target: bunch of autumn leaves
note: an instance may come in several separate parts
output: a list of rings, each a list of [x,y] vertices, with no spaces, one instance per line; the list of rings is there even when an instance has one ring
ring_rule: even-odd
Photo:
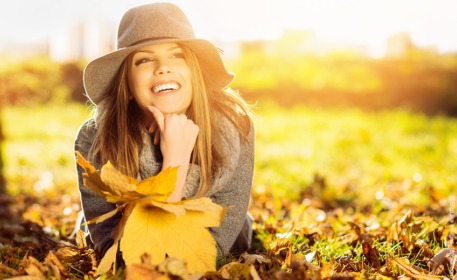
[[[215,270],[217,252],[215,241],[206,227],[218,227],[230,206],[225,208],[215,204],[208,198],[191,199],[168,204],[167,199],[174,191],[177,178],[177,167],[171,167],[162,171],[156,176],[148,178],[138,183],[136,179],[127,176],[118,171],[110,162],[103,166],[99,176],[94,167],[77,151],[78,164],[85,169],[84,178],[84,185],[109,202],[119,205],[116,209],[98,217],[85,224],[100,223],[110,218],[120,211],[124,214],[111,237],[114,239],[114,245],[108,250],[98,266],[98,274],[104,274],[114,265],[113,269],[115,272],[116,254],[119,246],[123,254],[123,258],[127,266],[136,263],[141,263],[141,256],[145,253],[149,253],[152,264],[156,265],[165,259],[166,255],[183,259],[187,264],[188,270],[192,274]]]

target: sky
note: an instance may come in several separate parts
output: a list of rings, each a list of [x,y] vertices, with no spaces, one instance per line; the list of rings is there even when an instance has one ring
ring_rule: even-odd
[[[197,37],[212,40],[226,41],[268,39],[276,39],[281,37],[284,28],[310,30],[314,30],[320,40],[329,42],[365,45],[374,52],[383,47],[390,36],[397,32],[408,32],[416,46],[436,46],[439,52],[457,52],[457,0],[229,0],[170,0],[183,10],[192,24]],[[0,0],[0,45],[5,42],[32,42],[42,40],[50,36],[63,25],[80,20],[90,13],[97,13],[112,23],[113,35],[124,12],[134,6],[150,3],[155,1],[133,0],[80,0],[76,1],[60,0]]]

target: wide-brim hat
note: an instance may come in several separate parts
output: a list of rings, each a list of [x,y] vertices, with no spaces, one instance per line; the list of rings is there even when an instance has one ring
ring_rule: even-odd
[[[204,76],[208,77],[212,86],[217,89],[221,89],[229,85],[233,80],[235,75],[227,70],[224,64],[217,48],[210,42],[204,39],[195,38],[195,34],[189,21],[181,9],[175,5],[170,3],[153,3],[136,7],[129,10],[125,13],[119,25],[117,39],[116,50],[89,62],[84,71],[83,81],[86,93],[93,103],[97,104],[105,97],[118,70],[125,58],[134,51],[144,46],[162,43],[178,43],[184,45],[194,52],[197,57]]]

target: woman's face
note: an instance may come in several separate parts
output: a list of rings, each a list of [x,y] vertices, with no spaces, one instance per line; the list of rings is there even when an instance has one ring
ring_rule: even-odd
[[[144,113],[146,122],[152,122],[153,118],[152,113],[146,108],[152,105],[158,108],[164,115],[169,114],[184,114],[191,103],[192,95],[191,72],[187,64],[183,54],[183,50],[176,43],[165,43],[142,47],[131,55],[129,61],[129,73],[128,77],[130,93],[129,94],[130,99],[134,98]]]

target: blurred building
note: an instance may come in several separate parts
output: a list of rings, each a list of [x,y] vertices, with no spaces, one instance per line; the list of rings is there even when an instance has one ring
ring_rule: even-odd
[[[434,56],[438,55],[437,47],[432,45],[430,46],[419,47],[414,44],[408,32],[400,32],[391,36],[387,41],[387,49],[386,53],[385,58],[403,58],[407,56],[412,53],[420,53],[424,55],[430,55]]]
[[[395,34],[388,39],[387,44],[387,49],[385,57],[390,58],[398,58],[405,57],[413,48],[414,50],[414,46],[411,39],[409,34],[405,32],[401,32]]]
[[[303,54],[322,55],[326,55],[337,52],[350,53],[358,55],[367,56],[368,54],[368,46],[345,43],[331,43],[320,40],[314,31],[310,30],[299,30],[285,29],[282,37],[277,40],[267,40],[247,41],[241,42],[241,46],[242,52],[248,52],[252,51],[265,53],[270,55],[274,54],[289,55]]]
[[[76,22],[72,22],[59,27],[57,31],[49,38],[49,56],[54,60],[59,62],[83,60],[92,60],[115,49],[115,26],[111,23],[103,19],[98,10],[94,9],[80,20]]]
[[[29,43],[30,42],[15,42],[11,41],[9,42],[5,42],[0,45],[0,54],[4,54],[12,58],[19,58],[19,59],[37,56],[46,55],[49,53],[49,44],[48,40],[41,40],[41,41]]]

